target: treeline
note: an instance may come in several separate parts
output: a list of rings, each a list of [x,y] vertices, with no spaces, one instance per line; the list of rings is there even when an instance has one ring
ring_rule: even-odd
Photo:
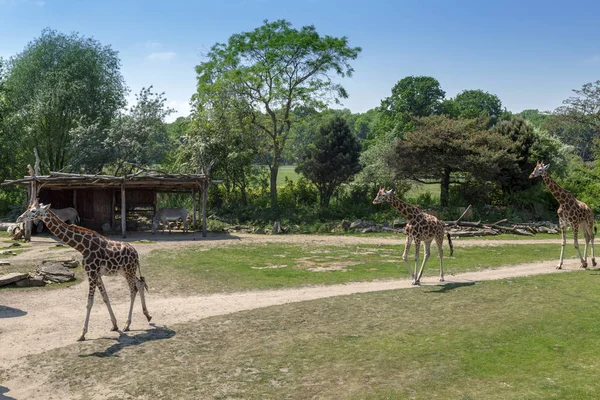
[[[33,148],[37,148],[41,159],[41,173],[52,171],[123,174],[138,164],[170,171],[196,173],[210,167],[211,178],[224,180],[222,185],[212,185],[209,203],[212,217],[232,223],[283,221],[296,224],[318,224],[323,221],[366,217],[377,220],[392,217],[392,211],[370,204],[379,185],[395,186],[400,194],[407,197],[416,181],[439,185],[439,200],[426,192],[409,200],[427,208],[436,208],[443,218],[452,218],[459,208],[472,203],[479,219],[517,219],[553,218],[554,201],[542,185],[527,178],[538,159],[550,164],[552,174],[579,198],[600,212],[597,159],[600,133],[600,81],[584,85],[559,108],[548,113],[530,109],[516,115],[505,110],[499,97],[484,90],[465,90],[450,99],[434,77],[411,76],[400,79],[379,106],[364,113],[329,108],[348,96],[341,82],[353,73],[352,63],[362,50],[350,45],[349,38],[320,35],[313,25],[295,29],[285,20],[266,23],[252,31],[232,35],[226,43],[216,43],[196,68],[198,84],[191,102],[194,112],[169,124],[164,119],[171,113],[163,93],[153,93],[151,83],[136,96],[136,103],[127,108],[125,98],[129,90],[121,74],[118,53],[109,46],[76,33],[67,35],[47,28],[20,53],[0,63],[0,180],[24,176],[27,164],[34,164]],[[3,188],[0,192],[0,216],[23,204],[23,191]],[[295,165],[300,178],[277,186],[280,165]],[[185,203],[188,199],[174,198],[162,199],[166,203]]]

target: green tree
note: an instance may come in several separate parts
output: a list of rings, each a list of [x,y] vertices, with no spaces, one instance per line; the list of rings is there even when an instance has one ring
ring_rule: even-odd
[[[136,102],[128,112],[124,113],[113,119],[109,127],[104,129],[99,123],[83,126],[73,129],[73,147],[77,156],[72,158],[72,167],[79,170],[98,173],[103,171],[117,175],[123,174],[128,163],[143,165],[159,164],[169,150],[169,142],[165,122],[165,118],[174,111],[166,106],[166,100],[164,93],[158,94],[151,91],[152,87],[141,89],[140,93],[136,95]]]
[[[487,118],[454,120],[444,116],[433,115],[428,117],[414,119],[415,128],[405,134],[397,143],[396,150],[388,161],[401,178],[410,178],[421,182],[425,179],[431,179],[440,184],[440,203],[443,207],[448,205],[450,184],[462,182],[454,178],[457,172],[483,181],[495,179],[503,168],[514,164],[516,160],[514,155],[508,152],[512,144],[508,138],[502,135],[486,129]]]
[[[508,193],[517,192],[531,186],[532,182],[528,177],[538,160],[532,158],[532,151],[537,139],[533,125],[520,117],[516,117],[508,121],[502,121],[494,126],[493,131],[498,133],[511,140],[511,145],[508,151],[515,156],[516,164],[503,166],[502,170],[496,181],[501,185],[503,192]]]
[[[547,129],[566,143],[574,146],[577,154],[587,161],[594,160],[594,142],[600,138],[600,80],[598,81],[584,84],[581,89],[572,91],[577,95],[563,101],[564,105],[556,109],[553,113],[552,117],[546,122],[545,127]]]
[[[120,62],[117,52],[93,39],[83,37],[75,33],[67,35],[46,28],[40,36],[28,44],[23,52],[10,59],[5,83],[11,124],[20,135],[22,145],[29,153],[34,146],[38,148],[43,170],[59,170],[66,166],[73,154],[71,145],[72,139],[71,130],[77,127],[96,125],[100,128],[107,128],[117,113],[125,104],[125,96],[127,89],[120,71]]]
[[[206,55],[207,60],[196,67],[198,78],[197,92],[194,98],[197,104],[205,104],[212,98],[227,92],[236,94],[244,111],[250,116],[250,120],[268,140],[269,144],[264,150],[265,161],[270,169],[270,184],[271,206],[277,210],[277,176],[282,155],[287,143],[293,119],[293,110],[301,105],[321,109],[332,99],[347,98],[347,93],[341,85],[333,80],[333,76],[350,76],[353,71],[349,61],[356,59],[361,50],[359,47],[350,47],[346,37],[339,38],[319,35],[314,26],[304,26],[299,30],[292,28],[290,23],[284,20],[272,22],[265,21],[262,26],[251,31],[232,35],[226,44],[216,43]]]
[[[361,145],[357,137],[352,133],[348,124],[342,117],[336,116],[329,122],[321,127],[319,134],[314,143],[310,144],[296,169],[297,172],[301,173],[316,185],[320,195],[320,202],[323,207],[327,207],[334,192],[341,184],[349,181],[362,169],[359,161]]]
[[[384,117],[381,122],[386,126],[382,130],[389,131],[397,128],[400,123],[400,129],[411,120],[411,117],[423,117],[442,112],[442,103],[446,94],[441,88],[440,84],[435,78],[426,76],[408,76],[396,83],[392,89],[392,94],[381,101],[380,110]]]
[[[500,100],[496,95],[480,90],[465,90],[458,94],[453,100],[455,107],[455,112],[458,114],[453,117],[464,118],[476,118],[484,116],[489,117],[493,124],[500,116],[502,112],[502,104]]]

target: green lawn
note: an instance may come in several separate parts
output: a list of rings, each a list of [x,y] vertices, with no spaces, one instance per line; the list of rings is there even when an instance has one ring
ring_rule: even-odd
[[[31,356],[12,373],[38,377],[49,370],[51,382],[71,389],[73,396],[82,398],[108,387],[117,398],[230,399],[600,399],[600,341],[599,274],[593,270],[572,273],[484,282],[467,285],[428,287],[346,296],[272,307],[139,332],[127,340],[100,339]]]
[[[152,289],[168,293],[210,293],[295,287],[319,284],[334,284],[382,279],[408,278],[408,271],[401,257],[404,249],[404,244],[393,245],[309,246],[268,243],[208,249],[190,248],[173,251],[154,251],[142,261],[142,271]],[[514,244],[501,246],[464,247],[456,248],[454,256],[450,258],[447,245],[445,245],[444,271],[446,276],[462,272],[542,260],[546,260],[554,265],[558,259],[560,246],[556,244]],[[437,249],[434,245],[424,273],[425,279],[434,281],[439,274],[439,259],[437,255]],[[567,246],[566,257],[573,257],[577,254],[572,246]],[[414,245],[409,254],[409,261],[414,264]]]

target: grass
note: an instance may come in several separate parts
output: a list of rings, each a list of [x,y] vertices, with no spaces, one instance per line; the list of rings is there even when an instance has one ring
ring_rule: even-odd
[[[295,170],[296,166],[290,165],[284,165],[279,167],[279,170],[277,180],[277,186],[281,186],[285,185],[285,179],[286,177],[290,180],[297,182],[300,177],[300,174],[296,173]]]
[[[428,193],[431,195],[432,199],[438,199],[439,201],[440,195],[440,191],[441,191],[439,183],[431,183],[425,184],[417,182],[414,182],[413,185],[406,195],[405,197],[410,198],[415,198],[421,195]]]
[[[388,279],[408,278],[408,271],[402,259],[404,245],[362,245],[334,246],[294,245],[270,243],[257,245],[243,245],[212,249],[186,248],[175,251],[154,251],[142,261],[142,271],[152,289],[168,293],[211,293],[286,288],[322,284],[337,284],[349,282]],[[554,263],[558,260],[560,246],[553,244],[512,244],[501,246],[478,246],[457,248],[453,257],[448,257],[449,251],[445,245],[444,271],[446,276],[463,272],[544,260]],[[424,272],[424,276],[434,277],[439,275],[439,260],[436,249],[433,245],[432,253]],[[572,257],[576,255],[575,249],[571,246],[566,248],[565,257]],[[414,245],[409,254],[409,260],[414,267]]]
[[[49,382],[71,389],[73,397],[82,397],[110,388],[114,398],[241,399],[549,399],[595,399],[600,397],[600,383],[595,378],[600,372],[600,311],[598,293],[600,276],[593,270],[572,273],[493,281],[460,286],[428,287],[346,296],[265,308],[140,332],[129,338],[95,340],[84,345],[75,344],[31,357],[10,374],[39,377],[47,373]]]

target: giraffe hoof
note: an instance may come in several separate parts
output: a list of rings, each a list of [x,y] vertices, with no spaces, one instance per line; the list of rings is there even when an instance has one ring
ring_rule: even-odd
[[[152,316],[146,315],[148,323],[149,322],[150,322],[152,318]]]
[[[592,266],[594,266],[594,268],[597,264],[595,260],[596,259],[592,259]]]
[[[559,265],[555,268],[559,270],[562,269],[562,265]]]
[[[125,332],[129,332],[130,330],[130,328],[128,327],[126,327],[122,330]]]
[[[79,342],[85,341],[85,337],[83,335],[76,340]]]
[[[445,281],[443,277],[439,279],[439,282],[444,282]]]
[[[111,328],[111,331],[118,331],[118,327],[117,326],[113,326],[115,327]]]

